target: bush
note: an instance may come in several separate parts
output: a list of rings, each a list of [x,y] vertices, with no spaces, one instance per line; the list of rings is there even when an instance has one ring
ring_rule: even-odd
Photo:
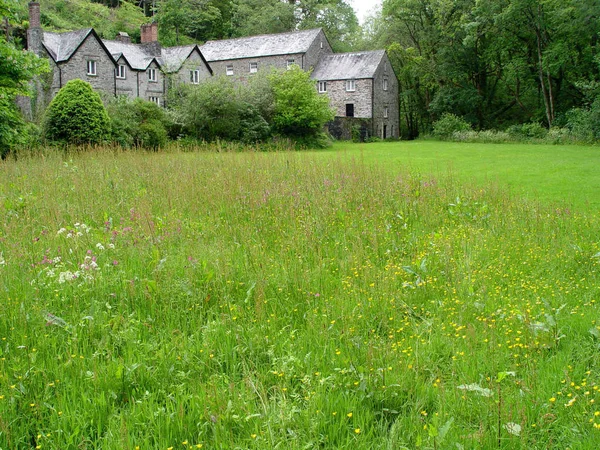
[[[51,102],[45,114],[43,126],[44,136],[47,140],[77,144],[97,144],[102,142],[109,136],[110,124],[108,115],[98,93],[94,91],[89,83],[78,79],[70,81],[62,88]]]
[[[566,126],[577,140],[584,142],[594,142],[600,140],[600,97],[592,103],[591,107],[587,109],[577,108],[568,111],[566,115]]]
[[[462,118],[450,113],[444,113],[440,119],[433,124],[433,136],[440,139],[450,139],[455,132],[466,132],[471,130],[471,125]]]
[[[112,141],[124,147],[144,147],[156,149],[165,145],[168,140],[168,132],[173,123],[167,111],[154,103],[140,99],[131,100],[126,97],[119,97],[108,103],[108,111],[111,123],[111,132],[110,136]]]
[[[509,127],[506,131],[510,136],[518,140],[544,139],[549,131],[537,122],[532,122],[530,123],[520,124]]]
[[[316,87],[316,81],[312,80],[309,73],[294,65],[290,70],[273,72],[269,77],[273,91],[274,100],[273,125],[275,131],[285,136],[295,139],[301,138],[305,139],[310,135],[315,137],[322,133],[326,123],[334,119],[335,115],[329,105],[329,100],[327,96],[318,94]]]

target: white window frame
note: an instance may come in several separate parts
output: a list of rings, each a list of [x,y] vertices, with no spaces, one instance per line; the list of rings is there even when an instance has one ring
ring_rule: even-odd
[[[126,66],[122,64],[119,64],[116,69],[116,78],[121,79],[126,79]]]
[[[384,109],[384,118],[388,118],[389,116],[389,107],[385,106]]]
[[[161,101],[160,97],[151,96],[150,98],[149,96],[149,101],[150,101],[158,105],[159,106],[161,106]]]
[[[233,76],[234,74],[234,66],[232,65],[227,65],[226,68],[226,75],[229,76]]]
[[[193,84],[199,84],[200,80],[200,71],[198,70],[190,70],[190,82]]]
[[[249,65],[249,72],[252,73],[257,73],[258,71],[258,62],[250,62]]]
[[[352,79],[348,80],[346,80],[346,91],[349,92],[355,92],[356,90],[356,80]]]
[[[148,81],[151,82],[156,82],[158,81],[157,77],[156,70],[155,68],[149,68],[148,71]]]
[[[97,76],[97,62],[94,60],[87,60],[87,75],[90,76]]]
[[[388,90],[388,78],[383,78],[382,85],[383,90],[386,91]]]
[[[288,59],[286,62],[286,69],[289,70],[295,65],[295,60],[293,59]]]
[[[326,93],[327,91],[327,81],[319,81],[318,84],[318,92],[321,93]]]

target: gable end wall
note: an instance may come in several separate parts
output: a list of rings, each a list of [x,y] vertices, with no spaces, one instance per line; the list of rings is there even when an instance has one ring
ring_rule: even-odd
[[[111,95],[115,95],[115,65],[111,57],[107,55],[104,49],[94,35],[90,33],[77,50],[67,62],[59,63],[61,71],[61,88],[69,81],[73,79],[81,79],[90,83],[94,89],[100,93]],[[96,76],[87,75],[87,60],[92,60],[96,61]]]
[[[387,137],[399,138],[399,116],[398,93],[398,81],[388,58],[385,54],[380,64],[375,73],[373,84],[373,95],[374,99],[373,106],[373,135],[382,138],[383,136],[383,125],[387,126]],[[388,91],[383,91],[383,79],[388,78]],[[387,105],[388,109],[388,118],[384,118],[384,110]]]

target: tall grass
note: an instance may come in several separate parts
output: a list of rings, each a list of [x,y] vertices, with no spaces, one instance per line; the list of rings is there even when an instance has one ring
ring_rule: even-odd
[[[598,329],[599,258],[598,217],[517,202],[495,188],[470,188],[448,180],[396,175],[353,160],[325,160],[300,153],[123,153],[98,150],[92,153],[28,158],[0,164],[0,448],[104,449],[233,448],[595,448],[600,436]]]

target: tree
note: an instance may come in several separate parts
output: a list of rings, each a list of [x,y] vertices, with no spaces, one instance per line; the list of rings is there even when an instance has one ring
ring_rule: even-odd
[[[46,61],[42,60],[33,54],[19,50],[15,47],[14,43],[7,40],[3,32],[0,36],[0,155],[6,154],[19,140],[19,134],[24,124],[23,118],[17,109],[15,101],[18,95],[30,95],[30,81],[37,75],[48,70]],[[0,17],[6,17],[9,24],[14,16],[6,1],[0,0]]]
[[[108,137],[110,130],[109,117],[98,93],[93,90],[90,84],[79,79],[75,79],[68,82],[58,93],[50,103],[46,112],[43,127],[45,136],[48,140],[76,144],[97,144],[102,142]]]
[[[295,138],[304,138],[308,136],[316,136],[322,132],[325,124],[333,119],[335,115],[329,104],[328,96],[318,94],[316,88],[316,82],[310,78],[310,74],[294,65],[290,70],[273,72],[270,76],[274,99],[273,125],[276,131],[283,135]]]

